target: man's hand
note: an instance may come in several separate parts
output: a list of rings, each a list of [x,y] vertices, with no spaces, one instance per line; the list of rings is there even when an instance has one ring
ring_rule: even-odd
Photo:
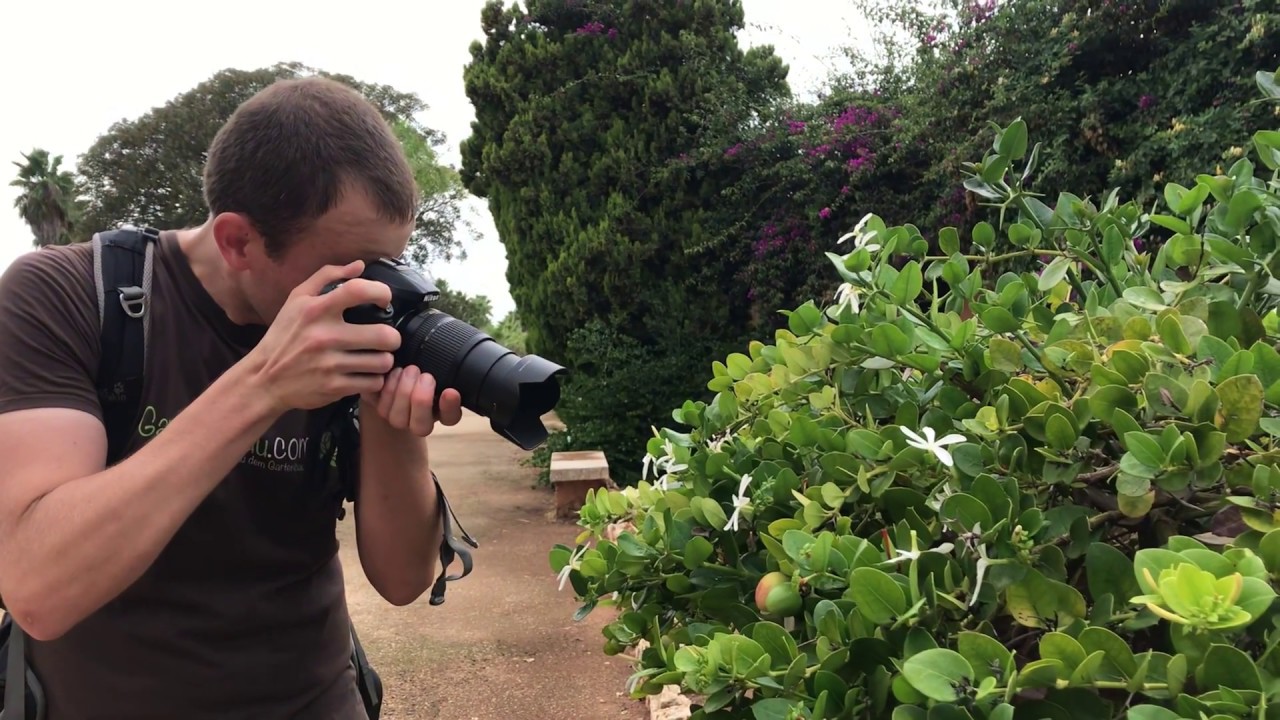
[[[415,365],[402,368],[394,368],[387,376],[379,393],[366,395],[361,399],[364,407],[376,407],[377,414],[391,427],[419,437],[425,437],[431,434],[437,421],[446,426],[456,425],[462,417],[461,397],[457,390],[448,388],[442,391],[438,406],[435,401],[436,384],[433,375],[421,372]]]
[[[359,278],[364,262],[358,261],[345,266],[326,266],[292,291],[263,338],[247,359],[257,371],[261,387],[281,412],[293,409],[312,409],[324,406],[348,396],[380,392],[394,359],[392,353],[401,345],[398,331],[385,324],[348,324],[343,317],[345,309],[364,304],[387,305],[391,299],[391,291],[385,284]],[[321,294],[326,285],[339,280],[347,281],[329,293]]]

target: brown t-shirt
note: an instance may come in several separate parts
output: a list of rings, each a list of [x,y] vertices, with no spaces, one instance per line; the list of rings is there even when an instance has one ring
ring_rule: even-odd
[[[244,455],[243,459],[190,516],[145,574],[125,591],[58,639],[49,642],[29,641],[29,659],[48,696],[48,720],[360,719],[366,718],[350,663],[351,645],[342,571],[337,554],[335,501],[316,498],[315,478],[304,466],[308,439],[303,412],[282,416]],[[91,247],[88,243],[29,252],[15,261],[0,279],[0,412],[39,407],[75,408],[102,418],[95,386],[100,341]],[[135,452],[254,346],[266,328],[234,325],[199,283],[172,233],[164,233],[156,251],[148,365],[139,419],[126,452]],[[50,438],[49,452],[57,452],[57,438]]]

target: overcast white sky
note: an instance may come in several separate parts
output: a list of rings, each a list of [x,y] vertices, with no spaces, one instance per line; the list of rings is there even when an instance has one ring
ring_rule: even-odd
[[[0,47],[0,98],[4,98],[0,127],[0,272],[18,255],[30,249],[31,233],[13,206],[17,188],[8,187],[21,153],[40,146],[63,156],[68,168],[116,120],[139,116],[227,67],[255,68],[290,60],[417,93],[430,107],[424,122],[448,134],[446,162],[457,165],[457,143],[468,135],[473,110],[463,90],[462,71],[471,41],[481,36],[479,14],[483,0],[453,0],[441,4],[412,0],[359,0],[336,12],[322,12],[320,3],[291,0],[227,0],[197,9],[169,0],[65,0],[59,3],[5,2],[0,10],[0,27],[7,29]],[[840,63],[832,49],[866,37],[848,0],[743,0],[749,29],[744,38],[748,45],[771,43],[791,69],[790,84],[803,93]],[[477,200],[471,205],[482,239],[469,245],[467,261],[430,268],[462,292],[487,294],[493,301],[496,321],[513,307],[505,277],[505,256],[486,206]]]

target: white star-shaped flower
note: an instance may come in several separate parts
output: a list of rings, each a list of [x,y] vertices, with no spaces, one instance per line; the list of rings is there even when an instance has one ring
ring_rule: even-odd
[[[934,552],[942,554],[950,553],[954,548],[954,544],[949,542],[942,543],[936,547],[922,550],[918,549],[918,537],[916,532],[912,530],[911,535],[912,550],[899,549],[895,549],[896,557],[881,562],[880,565],[897,565],[908,560],[914,561],[927,552]]]
[[[973,530],[966,538],[966,544],[975,549],[979,556],[974,587],[968,604],[971,608],[977,602],[986,571],[991,564],[991,560],[987,554],[986,544],[981,542],[981,534],[980,523],[975,523]]]
[[[687,464],[677,462],[675,458],[675,449],[670,439],[665,439],[663,444],[664,454],[658,458],[647,452],[643,459],[642,468],[642,479],[647,479],[652,468],[654,477],[657,481],[657,487],[665,491],[672,488],[679,487],[679,483],[670,480],[668,476],[688,469]]]
[[[743,508],[750,504],[750,500],[746,494],[747,489],[752,479],[749,474],[742,474],[740,484],[737,494],[733,500],[733,511],[724,529],[736,531],[739,527],[740,514]]]
[[[563,568],[558,572],[558,590],[562,591],[569,578],[571,571],[578,568],[582,556],[588,548],[585,544],[576,550]]]
[[[924,437],[905,427],[900,428],[906,437],[909,445],[933,453],[946,467],[953,467],[954,461],[951,454],[944,446],[966,441],[963,435],[953,433],[936,439],[936,434],[933,428],[927,426],[922,429]]]
[[[852,231],[842,236],[837,240],[837,244],[842,244],[852,238],[854,238],[854,251],[864,248],[870,252],[874,252],[882,247],[878,244],[869,242],[875,237],[875,232],[863,232],[866,225],[873,215],[870,212],[857,223]]]
[[[706,441],[707,448],[712,451],[720,451],[725,443],[731,438],[731,431],[725,430],[723,433]]]
[[[851,283],[845,282],[840,285],[836,291],[835,298],[837,309],[841,308],[847,304],[853,313],[858,313],[860,308],[859,299],[859,289]]]

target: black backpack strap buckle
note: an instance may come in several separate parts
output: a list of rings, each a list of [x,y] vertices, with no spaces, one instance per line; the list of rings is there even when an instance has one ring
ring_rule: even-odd
[[[120,300],[120,304],[126,314],[130,317],[135,319],[142,318],[146,311],[148,295],[141,287],[135,286],[127,286],[118,288]]]

